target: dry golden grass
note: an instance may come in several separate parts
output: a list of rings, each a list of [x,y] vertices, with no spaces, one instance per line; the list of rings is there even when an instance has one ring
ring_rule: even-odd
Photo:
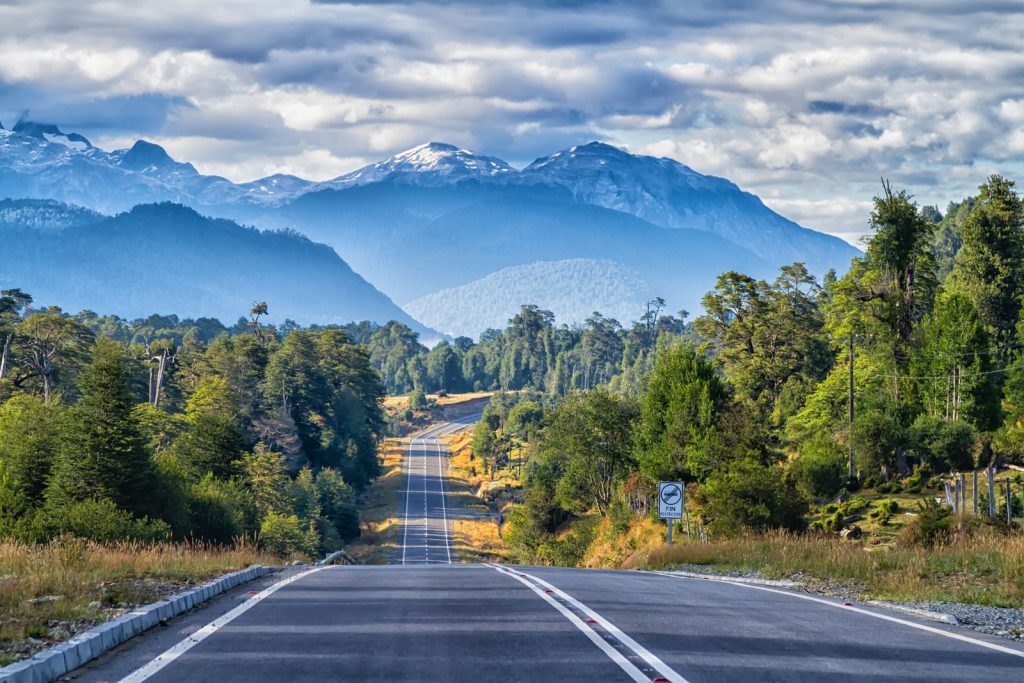
[[[452,406],[491,397],[494,392],[472,392],[461,394],[451,394],[447,396],[439,396],[435,394],[429,394],[425,397],[439,406]],[[389,396],[385,398],[383,404],[385,408],[398,409],[405,409],[408,405],[408,395],[402,395],[400,396]]]
[[[400,547],[397,535],[401,528],[399,493],[402,489],[404,479],[402,468],[405,450],[409,443],[408,439],[389,438],[384,441],[379,450],[382,464],[382,474],[370,484],[363,496],[361,511],[361,536],[345,549],[358,561],[368,564],[382,564]]]
[[[863,588],[866,597],[895,600],[934,600],[1017,607],[1024,607],[1024,535],[985,528],[970,535],[956,536],[946,543],[932,547],[913,546],[869,549],[859,544],[824,535],[794,535],[774,533],[717,541],[708,544],[680,543],[637,554],[627,559],[622,567],[662,569],[679,564],[707,565],[724,570],[756,570],[769,577],[782,578],[799,574],[823,581],[837,581]]]
[[[611,532],[611,519],[605,517],[600,524],[597,537],[587,550],[581,563],[584,567],[603,568],[617,568],[639,554],[647,553],[658,549],[665,543],[666,529],[664,523],[649,517],[635,519],[625,534],[615,534]]]
[[[500,536],[500,526],[496,517],[503,509],[493,509],[476,494],[487,480],[482,474],[477,460],[473,459],[471,445],[472,437],[469,432],[449,436],[444,439],[450,450],[449,473],[446,483],[453,529],[454,551],[461,562],[495,561],[507,559],[508,553]]]
[[[221,574],[255,564],[275,564],[279,559],[242,544],[230,549],[191,543],[143,545],[129,542],[103,545],[67,537],[42,545],[3,541],[0,545],[0,659],[14,659],[12,653],[18,642],[29,636],[50,643],[69,637],[72,630],[80,630],[112,616],[111,608],[144,604]],[[55,601],[29,602],[46,596],[61,596]],[[61,626],[48,626],[59,621]]]

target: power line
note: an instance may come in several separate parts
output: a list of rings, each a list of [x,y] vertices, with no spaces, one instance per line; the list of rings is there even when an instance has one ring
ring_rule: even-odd
[[[898,380],[918,380],[922,381],[929,380],[933,380],[948,379],[949,374],[926,376],[904,375],[888,375],[880,373],[876,373],[867,378],[879,377]],[[1020,363],[993,370],[973,373],[960,374],[959,377],[969,377],[993,375],[1002,373],[1017,369],[1024,369],[1024,363]]]

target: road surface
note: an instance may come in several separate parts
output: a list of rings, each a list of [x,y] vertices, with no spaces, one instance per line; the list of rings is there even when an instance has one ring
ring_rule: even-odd
[[[403,466],[406,482],[399,533],[402,539],[400,557],[393,558],[400,564],[451,564],[454,559],[451,547],[453,543],[445,486],[449,452],[441,437],[458,432],[470,430],[482,415],[476,414],[436,426],[413,435],[407,448]]]
[[[446,454],[436,437],[462,426],[446,425],[417,435],[410,446],[405,556],[389,566],[347,566],[297,569],[242,589],[131,642],[76,673],[77,680],[137,683],[356,681],[675,681],[679,682],[822,681],[1024,681],[1024,648],[1013,642],[872,608],[775,588],[640,572],[461,564],[451,555],[443,480]]]

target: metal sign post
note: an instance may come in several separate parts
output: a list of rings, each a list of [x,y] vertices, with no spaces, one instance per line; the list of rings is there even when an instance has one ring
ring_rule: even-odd
[[[683,486],[681,482],[669,482],[661,481],[658,486],[659,517],[666,520],[668,526],[667,541],[670,546],[672,542],[672,528],[674,520],[682,519],[685,505]]]

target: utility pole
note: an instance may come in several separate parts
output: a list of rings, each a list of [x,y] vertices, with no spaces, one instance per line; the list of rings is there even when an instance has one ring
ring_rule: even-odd
[[[849,368],[849,404],[848,408],[849,416],[849,434],[848,438],[849,452],[849,470],[848,475],[850,480],[854,479],[856,475],[853,439],[854,415],[854,337],[852,332],[849,338],[848,352]]]

